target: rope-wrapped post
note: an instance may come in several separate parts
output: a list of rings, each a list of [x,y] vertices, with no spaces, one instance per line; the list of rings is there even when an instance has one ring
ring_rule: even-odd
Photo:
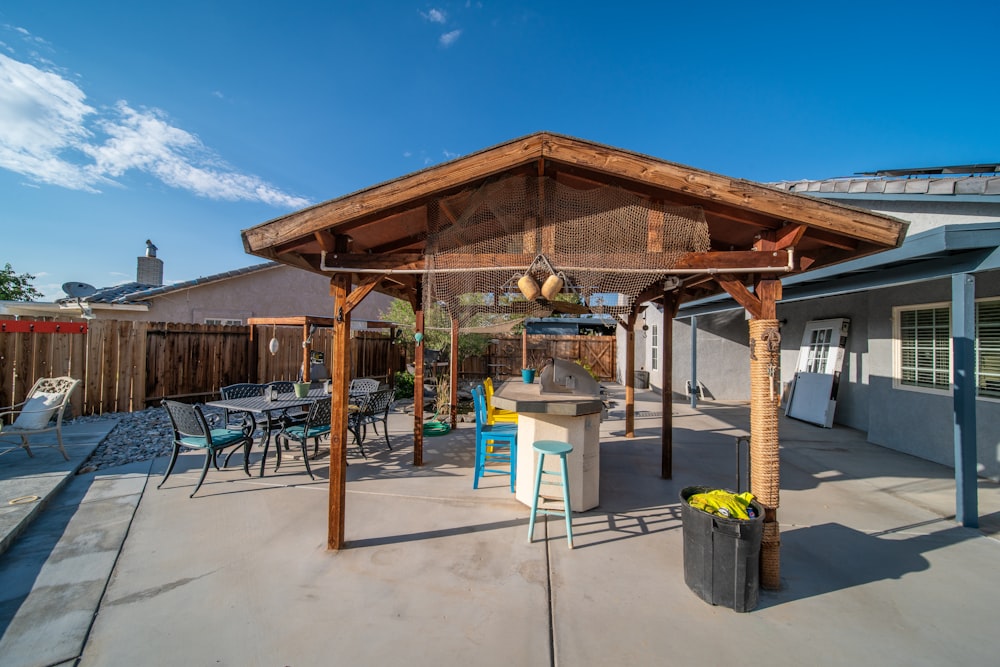
[[[780,398],[780,336],[778,319],[753,319],[749,321],[751,398],[750,431],[751,465],[750,488],[757,500],[765,507],[760,562],[760,580],[762,588],[774,590],[780,588],[780,540],[777,510],[779,503],[780,473],[778,413]]]

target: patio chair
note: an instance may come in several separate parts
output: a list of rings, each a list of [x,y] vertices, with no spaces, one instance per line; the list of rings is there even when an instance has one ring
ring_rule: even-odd
[[[39,378],[29,391],[25,400],[0,413],[0,439],[17,436],[20,440],[20,445],[30,457],[34,456],[30,448],[30,437],[54,430],[58,445],[35,445],[57,447],[65,460],[69,460],[62,438],[61,430],[64,413],[73,392],[82,381],[66,376],[52,378]],[[10,425],[5,425],[5,421],[10,421]]]
[[[379,381],[371,378],[355,378],[351,380],[349,387],[349,395],[355,395],[367,394],[379,389],[380,383]]]
[[[487,411],[483,386],[475,386],[472,391],[476,418],[476,444],[474,481],[473,488],[477,490],[480,478],[488,472],[509,475],[511,492],[515,491],[517,450],[517,424],[502,424],[492,425],[487,422]],[[507,464],[507,469],[496,467],[496,464]]]
[[[311,405],[304,423],[287,426],[279,433],[276,439],[285,438],[285,448],[288,449],[288,441],[293,440],[300,443],[303,461],[307,472],[311,479],[316,479],[312,473],[307,450],[307,442],[310,437],[314,439],[313,455],[318,454],[319,438],[330,433],[331,428],[330,424],[331,416],[332,402],[328,400],[316,400]],[[281,458],[279,453],[275,470],[280,467]]]
[[[491,378],[487,377],[483,383],[485,401],[487,412],[487,424],[492,425],[499,423],[506,423],[517,424],[517,412],[504,409],[495,408],[492,401],[494,390],[493,384]]]
[[[263,396],[264,385],[249,383],[238,383],[220,388],[221,398],[226,399],[236,399]],[[245,424],[248,420],[252,427],[251,434],[256,430],[256,422],[252,413],[244,411],[237,411],[224,409],[224,427],[233,430],[243,430]]]
[[[278,417],[278,421],[281,429],[291,426],[304,423],[308,415],[308,411],[300,408],[292,408],[281,411],[283,412]],[[263,385],[265,393],[268,388],[273,386],[279,394],[294,393],[294,383],[290,381],[273,381]],[[286,441],[285,446],[287,451],[288,445]]]
[[[161,482],[157,486],[158,490],[164,484],[174,469],[181,448],[200,449],[205,453],[204,465],[196,487],[189,497],[194,497],[204,480],[210,465],[214,465],[218,470],[217,453],[226,449],[244,446],[244,470],[249,478],[249,455],[253,440],[253,432],[250,423],[246,423],[244,429],[239,431],[227,428],[211,428],[200,406],[186,404],[164,399],[161,404],[167,410],[174,432],[172,453],[167,469]]]
[[[395,392],[393,388],[370,392],[361,403],[358,410],[349,415],[349,427],[353,434],[355,440],[365,457],[363,443],[366,436],[367,426],[371,425],[378,436],[377,423],[383,423],[384,433],[388,449],[392,450],[388,432],[388,413],[394,400]]]

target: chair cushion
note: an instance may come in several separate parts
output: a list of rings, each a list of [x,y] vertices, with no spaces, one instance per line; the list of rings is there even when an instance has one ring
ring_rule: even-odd
[[[297,440],[301,440],[305,430],[304,426],[294,425],[284,429],[284,433],[291,438]],[[322,426],[314,426],[309,429],[309,437],[316,437],[324,434],[330,431],[330,425],[324,425]]]
[[[213,445],[217,448],[227,446],[235,443],[244,440],[245,436],[239,431],[235,431],[224,429],[212,429],[211,432]],[[197,448],[207,448],[208,445],[205,437],[187,436],[180,439],[185,446]]]
[[[14,428],[26,430],[36,430],[44,428],[55,413],[64,397],[63,393],[52,393],[38,392],[26,401],[21,409],[21,413],[12,424]]]

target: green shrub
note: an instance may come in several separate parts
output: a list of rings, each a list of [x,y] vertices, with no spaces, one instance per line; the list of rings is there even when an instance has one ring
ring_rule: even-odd
[[[397,398],[412,398],[414,395],[414,376],[410,373],[397,371],[394,375],[394,385]]]

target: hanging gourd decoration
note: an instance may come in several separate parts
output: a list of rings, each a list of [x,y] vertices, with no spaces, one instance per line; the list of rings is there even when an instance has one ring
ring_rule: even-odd
[[[421,332],[417,332],[414,334],[414,338],[416,342],[416,345],[420,345],[425,335]]]
[[[564,280],[560,277],[554,274],[548,276],[541,287],[541,294],[544,299],[551,300],[561,291],[564,285]]]
[[[279,342],[276,336],[276,324],[272,331],[272,337],[269,343],[269,349],[271,356],[276,355],[279,348]]]
[[[527,300],[532,301],[539,295],[539,287],[537,282],[527,273],[517,280],[518,289]]]

